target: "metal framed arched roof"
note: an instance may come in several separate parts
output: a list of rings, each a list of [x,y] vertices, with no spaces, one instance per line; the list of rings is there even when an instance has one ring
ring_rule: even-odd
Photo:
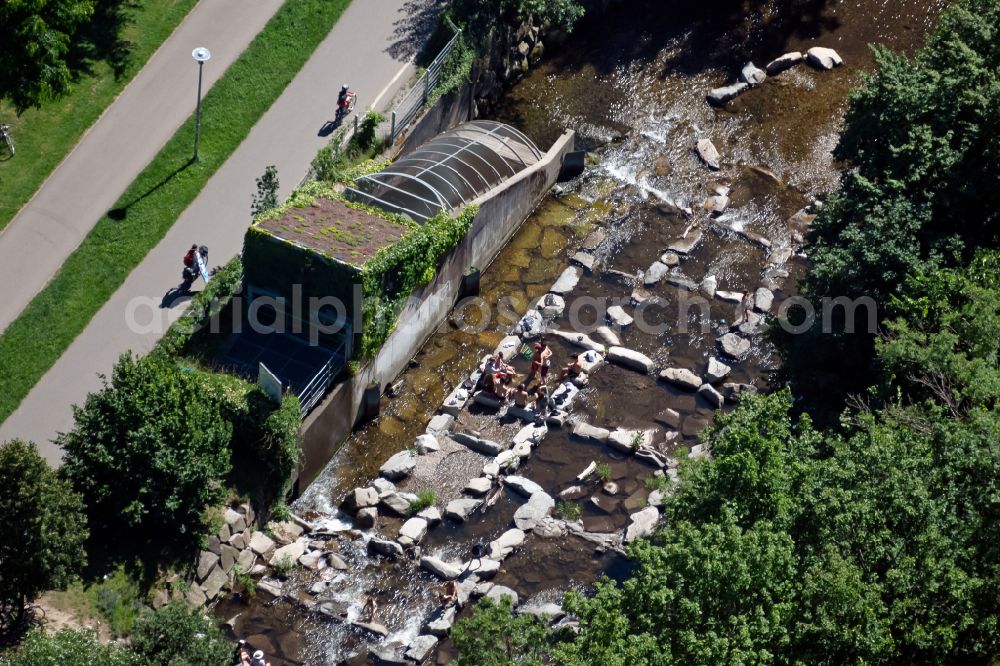
[[[360,177],[345,193],[349,199],[376,206],[391,212],[405,213],[421,224],[441,210],[453,210],[473,200],[541,159],[542,153],[529,138],[515,128],[495,121],[478,120],[465,123],[441,134],[395,162],[380,172]]]

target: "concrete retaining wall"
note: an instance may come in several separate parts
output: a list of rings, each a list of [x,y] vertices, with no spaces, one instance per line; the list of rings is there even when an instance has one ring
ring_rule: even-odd
[[[307,418],[303,426],[303,448],[296,488],[302,489],[316,477],[332,456],[340,442],[350,433],[357,421],[364,392],[368,385],[377,383],[381,391],[404,370],[409,361],[448,315],[456,301],[463,275],[471,267],[486,268],[556,182],[564,155],[574,149],[574,132],[568,131],[555,143],[541,160],[476,200],[481,207],[467,236],[446,257],[434,280],[417,291],[410,297],[399,316],[397,326],[375,358],[354,377],[335,385],[331,392]]]

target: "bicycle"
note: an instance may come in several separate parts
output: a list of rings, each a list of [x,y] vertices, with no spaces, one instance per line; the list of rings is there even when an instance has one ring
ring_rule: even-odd
[[[10,133],[10,129],[9,125],[3,124],[0,127],[0,135],[12,158],[15,154],[15,149],[12,137]]]

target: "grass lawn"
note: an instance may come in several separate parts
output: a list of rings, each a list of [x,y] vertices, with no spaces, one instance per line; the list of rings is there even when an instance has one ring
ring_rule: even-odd
[[[0,373],[0,421],[6,419],[140,261],[163,236],[215,172],[246,137],[261,115],[271,106],[333,26],[351,0],[287,0],[261,32],[205,96],[202,105],[202,126],[199,163],[190,163],[193,141],[193,117],[189,118],[117,201],[114,218],[106,216],[100,220],[56,275],[0,337],[0,357],[5,372]]]
[[[172,32],[198,0],[141,0],[132,15],[134,19],[123,35],[134,46],[122,76],[116,78],[106,62],[97,62],[91,75],[84,76],[73,84],[72,90],[64,97],[48,102],[40,109],[29,109],[18,118],[9,104],[0,101],[0,122],[10,125],[17,153],[13,159],[0,161],[0,228],[4,228],[75,145],[85,130],[91,126]]]

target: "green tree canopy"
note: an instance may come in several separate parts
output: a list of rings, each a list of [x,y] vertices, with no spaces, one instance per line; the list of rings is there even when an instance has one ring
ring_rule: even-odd
[[[549,632],[546,626],[537,618],[529,614],[513,614],[510,597],[502,597],[498,604],[485,597],[478,604],[472,617],[461,620],[453,627],[451,637],[460,654],[455,666],[541,666],[544,650]]]
[[[202,609],[189,608],[182,602],[176,600],[157,610],[143,614],[137,622],[131,636],[131,647],[145,665],[152,666],[171,664],[190,666],[219,666],[227,663],[233,652],[232,646],[225,638],[215,622],[204,614]]]
[[[0,541],[0,632],[20,623],[26,603],[45,590],[64,587],[82,568],[86,562],[84,544],[87,538],[82,501],[69,484],[59,478],[37,452],[35,445],[19,440],[13,440],[0,445],[0,512],[3,524],[3,537]]]
[[[9,656],[0,658],[0,666],[142,666],[140,660],[131,652],[116,645],[102,645],[91,632],[72,629],[63,629],[51,636],[47,635],[44,630],[38,629],[31,632],[22,644]]]
[[[38,107],[43,101],[60,95],[68,89],[72,76],[70,65],[67,59],[75,32],[90,20],[94,12],[95,0],[10,0],[0,4],[0,62],[4,63],[0,71],[0,98],[8,98],[19,113],[30,107]]]
[[[164,543],[175,542],[178,533],[194,535],[200,532],[201,516],[206,507],[221,502],[224,494],[222,481],[230,468],[230,441],[232,426],[221,416],[219,406],[194,372],[186,372],[173,361],[157,353],[139,360],[128,354],[121,356],[103,390],[89,395],[83,407],[74,407],[75,427],[58,439],[66,454],[62,472],[85,497],[92,531],[103,536],[120,535],[123,528],[133,529],[132,539]]]

